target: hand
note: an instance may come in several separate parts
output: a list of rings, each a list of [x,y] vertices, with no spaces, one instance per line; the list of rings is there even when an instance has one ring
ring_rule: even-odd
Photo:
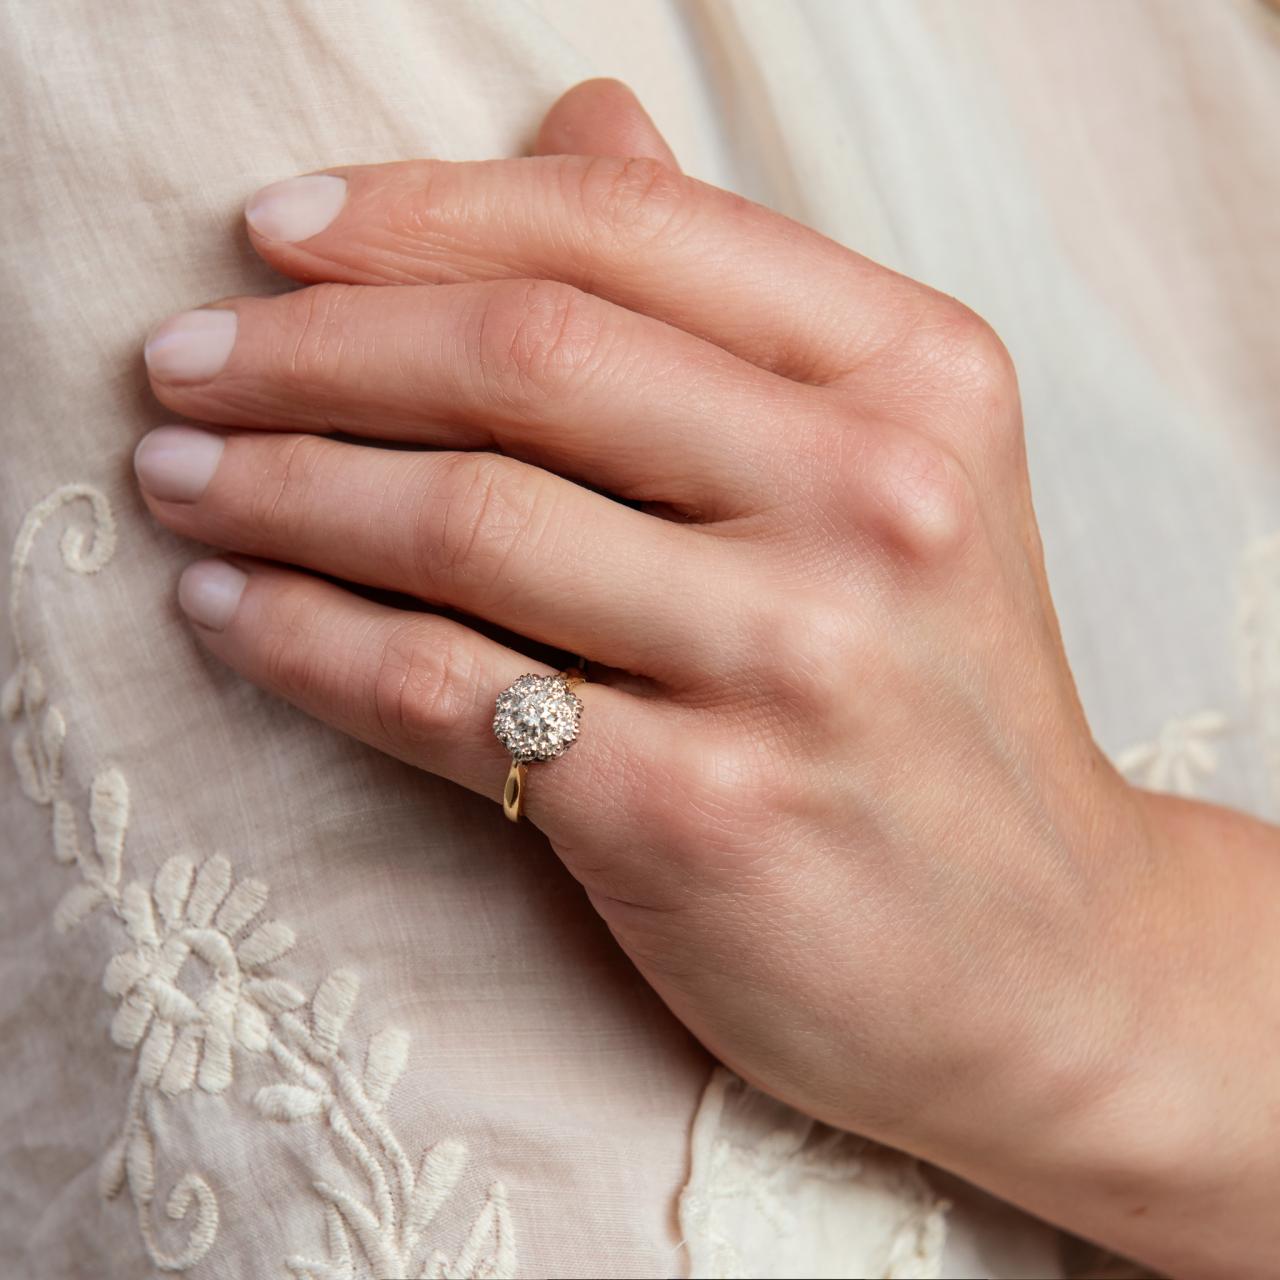
[[[1094,746],[1073,688],[1047,589],[1029,492],[1015,373],[998,337],[966,307],[763,209],[685,177],[619,89],[589,86],[560,105],[544,129],[542,149],[608,150],[622,139],[643,158],[553,155],[470,165],[424,161],[344,169],[267,189],[248,209],[254,248],[279,271],[311,286],[276,298],[239,298],[165,321],[147,345],[152,387],[171,410],[230,430],[161,429],[142,442],[136,463],[150,509],[165,526],[238,555],[187,569],[179,596],[208,648],[246,677],[365,742],[497,800],[509,760],[490,730],[495,695],[523,671],[547,669],[452,617],[379,605],[285,564],[414,596],[592,661],[580,741],[559,759],[531,768],[526,808],[646,978],[706,1046],[752,1082],[814,1115],[949,1164],[1049,1213],[1055,1207],[1006,1176],[1029,1137],[1081,1133],[1123,1084],[1155,981],[1148,950],[1175,930],[1158,886],[1148,812]],[[590,132],[588,98],[615,95],[606,138]],[[375,447],[378,440],[432,447],[413,452]]]

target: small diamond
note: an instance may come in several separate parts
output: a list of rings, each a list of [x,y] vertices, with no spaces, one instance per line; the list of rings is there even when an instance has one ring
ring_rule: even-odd
[[[581,700],[569,689],[562,675],[544,676],[528,674],[520,677],[498,696],[493,726],[495,734],[518,763],[545,761],[559,756],[577,738],[582,708]]]

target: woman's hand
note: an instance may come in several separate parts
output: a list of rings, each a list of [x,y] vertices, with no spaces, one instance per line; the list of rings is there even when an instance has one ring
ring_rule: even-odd
[[[339,170],[266,189],[248,207],[254,246],[272,266],[311,286],[276,298],[237,298],[165,321],[147,344],[152,387],[170,409],[225,429],[162,428],[144,440],[136,463],[150,509],[165,526],[238,555],[188,568],[179,597],[209,649],[251,680],[381,749],[497,800],[509,760],[490,729],[495,694],[536,663],[451,616],[386,607],[286,565],[414,596],[591,661],[580,740],[563,757],[530,770],[526,808],[647,979],[706,1046],[747,1078],[814,1115],[939,1160],[1048,1215],[1169,1264],[1156,1241],[1123,1226],[1155,1193],[1124,1163],[1065,1205],[1061,1176],[1087,1180],[1098,1146],[1147,1136],[1135,1065],[1184,923],[1183,876],[1153,837],[1152,810],[1107,766],[1081,715],[1050,603],[1028,487],[1016,377],[1001,341],[966,307],[746,201],[686,178],[617,89],[593,86],[563,104],[544,131],[544,149],[606,150],[619,137],[654,159],[556,155],[477,164],[415,162]],[[1162,1172],[1201,1131],[1181,1114],[1152,1136],[1151,1169]],[[612,102],[609,137],[589,136],[600,93]]]

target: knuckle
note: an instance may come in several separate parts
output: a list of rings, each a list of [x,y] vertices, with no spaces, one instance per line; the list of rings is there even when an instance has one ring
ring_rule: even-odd
[[[351,286],[334,283],[320,283],[284,296],[285,300],[276,303],[281,321],[275,332],[278,349],[276,364],[282,375],[295,385],[312,388],[319,384],[330,383],[339,375],[350,344],[349,301]]]
[[[308,495],[316,489],[318,471],[329,446],[324,440],[312,435],[300,434],[283,440],[280,453],[273,465],[259,468],[248,492],[245,516],[251,530],[270,535],[273,540],[289,538],[295,526],[306,522],[310,505]]]
[[[417,747],[436,742],[456,729],[474,709],[474,663],[463,646],[432,629],[429,635],[422,620],[411,620],[393,626],[380,644],[373,666],[371,702],[377,726],[386,741]]]
[[[479,453],[442,454],[430,460],[432,473],[419,507],[421,515],[414,537],[415,575],[427,583],[465,579],[469,586],[490,593],[499,592],[512,571],[516,551],[537,536],[541,517],[536,473],[529,468],[527,476],[518,476],[512,463],[498,455]]]
[[[531,394],[539,397],[566,393],[596,363],[605,337],[602,306],[597,300],[568,285],[546,280],[505,282],[492,288],[482,309],[477,338],[477,367],[487,389],[498,399],[526,403]]]
[[[261,661],[265,685],[289,700],[297,701],[324,687],[326,680],[325,651],[314,644],[313,639],[320,631],[320,610],[310,591],[303,588],[279,588],[270,616],[271,620],[261,639]]]
[[[668,236],[690,206],[691,187],[687,179],[661,162],[647,158],[592,157],[568,166],[567,171],[577,185],[577,201],[590,229],[619,250],[643,249]]]
[[[933,313],[930,323],[921,329],[917,342],[923,356],[937,377],[944,382],[952,394],[987,410],[1001,410],[1017,402],[1018,395],[1016,371],[1008,349],[990,324],[967,306],[953,299],[946,299]]]
[[[847,703],[851,675],[856,666],[856,651],[861,640],[852,612],[829,594],[810,594],[778,601],[763,611],[756,624],[761,638],[754,650],[760,655],[753,675],[761,703],[775,709],[785,720],[803,724],[808,732],[818,732],[834,709]]]
[[[451,216],[456,208],[456,172],[448,163],[437,160],[419,159],[391,163],[365,171],[369,186],[363,196],[371,208],[382,207],[388,247],[411,248],[415,259],[438,247],[453,229]]]
[[[944,443],[902,429],[884,436],[860,452],[860,473],[854,487],[855,517],[864,521],[875,539],[895,552],[918,562],[950,561],[967,545],[979,519],[978,496],[969,471]]]
[[[718,735],[690,741],[668,764],[668,776],[655,787],[655,795],[661,798],[649,820],[664,850],[684,866],[702,874],[720,871],[742,873],[745,864],[767,846],[772,800],[777,787],[777,770],[766,766],[763,751],[756,751],[746,740],[729,740]]]
[[[1001,405],[1017,398],[1017,377],[1011,354],[992,326],[967,308],[962,308],[964,315],[960,323],[961,334],[956,346],[958,371],[965,386],[982,400]]]

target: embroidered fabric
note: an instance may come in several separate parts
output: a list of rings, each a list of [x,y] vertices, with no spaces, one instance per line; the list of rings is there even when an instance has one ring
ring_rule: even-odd
[[[201,1280],[257,1275],[1062,1275],[1055,1232],[905,1159],[813,1125],[719,1072],[638,980],[535,832],[514,832],[491,807],[364,750],[249,689],[200,655],[171,607],[172,580],[195,551],[147,523],[125,461],[140,431],[165,419],[144,394],[136,350],[158,317],[208,298],[283,288],[231,234],[244,196],[266,181],[350,160],[516,154],[554,94],[586,74],[620,74],[636,86],[691,172],[790,212],[893,267],[958,295],[994,322],[1018,362],[1049,572],[1082,697],[1102,743],[1136,779],[1275,816],[1280,765],[1280,467],[1271,426],[1280,370],[1271,356],[1280,193],[1269,122],[1280,119],[1274,45],[1255,4],[1113,3],[1086,25],[1066,0],[699,5],[634,0],[625,21],[590,0],[474,0],[466,5],[169,4],[62,2],[7,10],[0,40],[7,182],[0,199],[4,273],[2,537],[13,549],[3,695],[15,770],[0,779],[0,1071],[0,1270],[75,1280],[175,1270]]]
[[[348,1280],[401,1277],[505,1280],[515,1275],[517,1253],[504,1184],[492,1182],[461,1244],[445,1248],[431,1230],[438,1212],[455,1190],[469,1160],[466,1144],[452,1137],[433,1142],[415,1163],[390,1125],[383,1107],[408,1063],[409,1037],[400,1027],[383,1027],[370,1038],[362,1062],[341,1050],[361,985],[355,974],[339,969],[322,978],[311,997],[273,972],[273,964],[293,949],[296,938],[288,924],[258,919],[268,899],[267,885],[255,879],[236,880],[229,859],[215,853],[199,863],[180,853],[167,858],[151,880],[125,874],[131,791],[124,773],[108,764],[94,768],[87,801],[89,836],[62,767],[68,719],[48,694],[53,685],[28,651],[21,622],[31,552],[42,527],[60,510],[82,500],[91,508],[92,529],[67,526],[60,545],[63,564],[76,574],[96,574],[110,562],[116,546],[116,524],[104,493],[87,484],[67,484],[36,505],[22,524],[12,553],[9,615],[18,662],[0,694],[3,716],[16,725],[11,752],[28,799],[50,809],[52,854],[75,877],[52,913],[57,932],[72,935],[96,912],[108,915],[125,945],[106,961],[101,987],[118,1002],[109,1035],[119,1048],[135,1051],[121,1130],[100,1159],[97,1186],[106,1201],[128,1188],[147,1255],[160,1271],[185,1272],[205,1258],[217,1240],[220,1219],[217,1194],[200,1171],[183,1172],[163,1202],[164,1216],[186,1228],[185,1244],[166,1246],[158,1228],[156,1111],[162,1099],[177,1100],[194,1087],[219,1096],[235,1084],[235,1060],[245,1054],[271,1058],[276,1082],[257,1087],[247,1098],[261,1119],[287,1123],[313,1122],[360,1175],[339,1186],[303,1167],[323,1214],[325,1248],[318,1257],[291,1255],[280,1261],[299,1280]]]
[[[693,1275],[724,1280],[763,1280],[767,1277],[858,1275],[883,1277],[887,1280],[935,1280],[941,1273],[947,1202],[933,1194],[915,1162],[857,1137],[819,1125],[753,1089],[723,1069],[716,1070],[693,1126],[691,1175],[680,1197],[680,1219]]]

